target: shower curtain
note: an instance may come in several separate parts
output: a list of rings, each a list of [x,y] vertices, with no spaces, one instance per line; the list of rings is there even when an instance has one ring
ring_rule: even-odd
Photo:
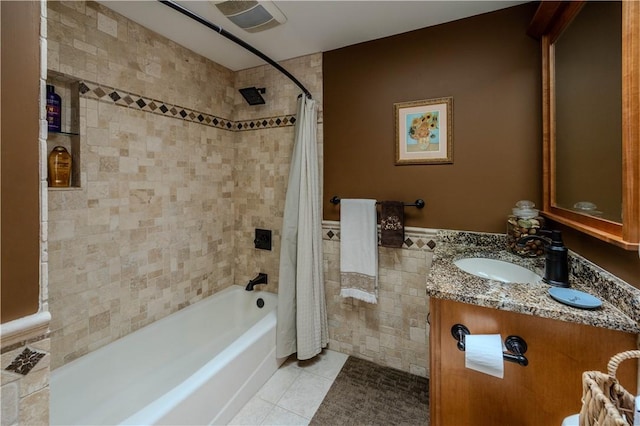
[[[302,360],[314,357],[328,344],[328,332],[323,275],[322,234],[320,199],[320,186],[316,137],[317,119],[317,106],[315,101],[303,95],[298,98],[298,110],[295,128],[295,141],[285,202],[280,257],[277,319],[276,353],[279,358],[289,356],[297,351],[297,358]]]

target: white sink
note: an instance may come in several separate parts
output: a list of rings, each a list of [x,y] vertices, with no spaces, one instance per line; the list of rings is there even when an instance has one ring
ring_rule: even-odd
[[[466,272],[479,277],[509,283],[537,283],[542,279],[539,275],[523,267],[506,261],[484,258],[475,257],[473,258],[465,258],[454,261],[454,265]]]

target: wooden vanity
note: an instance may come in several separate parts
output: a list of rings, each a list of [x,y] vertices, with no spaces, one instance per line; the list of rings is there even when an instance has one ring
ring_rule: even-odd
[[[581,411],[582,372],[592,370],[606,372],[609,359],[618,353],[638,348],[640,328],[640,290],[617,278],[576,254],[569,254],[570,286],[596,296],[603,302],[599,309],[585,310],[559,304],[549,296],[547,284],[502,283],[473,276],[456,268],[452,262],[463,257],[487,257],[508,260],[542,275],[536,259],[525,259],[505,253],[505,245],[497,235],[452,232],[441,236],[436,248],[430,275],[427,279],[427,293],[430,297],[430,396],[432,425],[561,425],[564,418]],[[620,2],[542,1],[527,33],[541,40],[542,51],[543,217],[627,250],[637,251],[640,240],[640,2],[627,0]],[[463,323],[472,334],[518,335],[527,342],[527,366],[506,362],[503,380],[465,368],[465,353],[458,350],[451,326]],[[617,376],[623,386],[634,395],[638,394],[638,364],[635,359],[621,363]],[[590,131],[587,138],[582,132],[602,110],[616,113],[599,122],[606,136]],[[589,146],[591,140],[599,147],[605,140],[612,157],[605,159],[600,149]],[[617,55],[607,60],[596,48],[603,41],[601,53]],[[592,164],[590,158],[576,156],[578,152],[594,154]],[[613,180],[608,184],[594,170]],[[605,31],[601,37],[593,30],[597,27]],[[602,89],[602,96],[596,94],[595,87]],[[595,208],[585,210],[584,204]]]
[[[582,384],[581,377],[583,371],[594,370],[606,372],[606,365],[613,354],[636,348],[636,334],[628,333],[488,308],[453,301],[432,298],[430,304],[431,312],[430,347],[430,397],[431,425],[439,426],[488,425],[559,425],[565,417],[579,412],[581,407]],[[453,324],[465,324],[472,334],[501,334],[504,340],[509,334],[524,337],[528,347],[526,354],[529,364],[524,367],[516,363],[504,362],[504,380],[465,368],[465,352],[459,351],[450,330]],[[622,363],[617,375],[624,388],[636,395],[637,363],[630,359]]]
[[[540,274],[541,259],[524,259],[505,251],[506,243],[505,236],[497,234],[480,234],[449,231],[440,236],[427,282],[427,293],[430,297],[430,398],[431,424],[436,426],[495,425],[561,425],[564,418],[580,412],[582,392],[582,372],[592,370],[606,372],[609,359],[619,352],[638,348],[640,291],[608,274],[574,253],[570,253],[570,283],[572,288],[588,292],[602,300],[602,307],[594,310],[579,309],[558,303],[548,295],[549,285],[541,282],[533,284],[503,283],[474,276],[457,268],[453,262],[459,258],[485,256],[517,263]],[[454,324],[463,324],[474,334],[501,334],[503,340],[510,335],[520,336],[526,341],[528,366],[505,361],[503,380],[465,367],[465,352],[459,350],[450,330]],[[638,367],[634,359],[621,363],[617,376],[627,391],[637,395]]]

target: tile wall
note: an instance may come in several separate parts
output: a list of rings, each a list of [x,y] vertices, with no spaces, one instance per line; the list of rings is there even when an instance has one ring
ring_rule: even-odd
[[[236,160],[234,167],[235,251],[234,261],[236,283],[244,284],[261,272],[269,274],[267,290],[277,292],[281,230],[290,163],[294,141],[294,126],[238,132],[235,142]],[[265,88],[265,105],[249,106],[237,91],[235,99],[235,118],[240,122],[247,120],[258,122],[266,117],[289,117],[296,114],[297,97],[302,91],[281,73],[271,66],[262,66],[236,72],[235,89],[252,86]],[[322,169],[322,54],[314,54],[282,62],[283,67],[298,78],[309,91],[318,104],[318,131],[317,138],[319,157],[319,169]],[[255,227],[272,230],[272,251],[256,250],[253,245]]]
[[[325,221],[323,225],[323,248],[324,252],[326,297],[330,336],[329,347],[333,350],[372,361],[377,364],[394,368],[424,377],[429,377],[429,299],[426,293],[426,280],[432,261],[437,231],[417,228],[406,228],[403,249],[379,247],[378,304],[372,304],[340,296],[340,222]]]
[[[52,322],[52,368],[57,367],[232,284],[246,282],[261,270],[271,274],[272,290],[277,292],[277,267],[280,255],[276,243],[270,252],[253,249],[253,232],[256,227],[272,229],[277,242],[293,141],[297,88],[269,65],[234,73],[197,55],[92,2],[49,2],[49,70],[79,80],[79,128],[81,136],[81,189],[49,191],[49,269]],[[282,65],[306,83],[316,98],[321,98],[321,54],[286,61]],[[267,106],[247,106],[236,88],[253,86],[266,87]]]
[[[48,52],[49,70],[79,80],[79,110],[81,189],[49,190],[49,299],[52,316],[51,329],[52,369],[57,367],[219,290],[233,283],[233,132],[206,120],[220,119],[229,121],[233,112],[233,73],[149,31],[95,2],[48,2]]]
[[[260,271],[270,275],[267,290],[277,292],[280,236],[299,88],[269,65],[232,72],[185,49],[92,2],[49,2],[49,70],[80,80],[81,189],[49,192],[49,299],[53,318],[51,329],[52,369],[57,367],[234,283],[243,285]],[[329,238],[324,242],[326,279],[331,348],[423,376],[428,374],[426,323],[428,305],[422,281],[430,260],[430,248],[424,243],[403,249],[381,249],[381,301],[375,306],[338,298],[339,243]],[[322,53],[285,61],[281,64],[307,87],[319,105],[318,129],[319,163],[322,171]],[[249,86],[266,87],[266,105],[249,106],[236,89]],[[272,229],[274,246],[270,252],[253,248],[254,228]]]

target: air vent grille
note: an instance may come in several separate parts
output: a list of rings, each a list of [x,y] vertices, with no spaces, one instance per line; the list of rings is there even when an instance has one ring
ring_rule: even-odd
[[[248,32],[254,33],[278,26],[287,21],[283,13],[270,1],[253,1],[229,0],[228,1],[214,2],[215,6],[229,19],[236,25]]]

